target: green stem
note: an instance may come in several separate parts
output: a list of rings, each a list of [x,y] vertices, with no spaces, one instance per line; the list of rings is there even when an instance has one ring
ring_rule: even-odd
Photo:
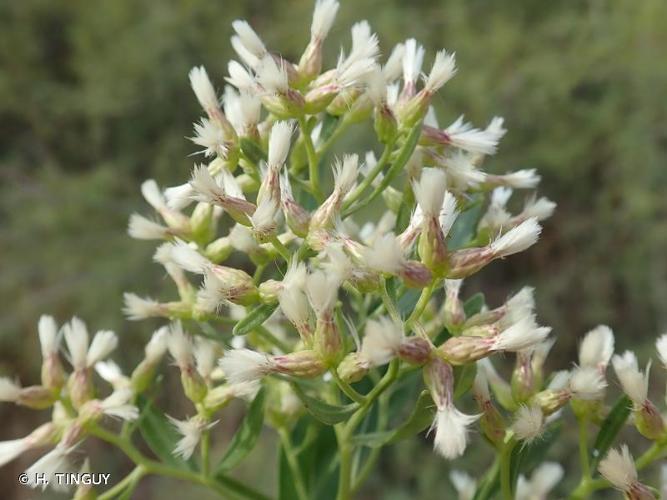
[[[309,172],[310,190],[318,202],[323,201],[323,196],[320,190],[319,169],[319,164],[318,155],[314,147],[307,125],[305,117],[299,117],[299,124],[305,147],[309,166]]]
[[[340,136],[351,124],[347,119],[343,118],[328,139],[323,143],[320,146],[317,150],[317,155],[322,156],[332,145]]]
[[[346,394],[351,400],[360,404],[363,404],[365,400],[364,396],[360,394],[347,382],[340,378],[335,368],[331,368],[330,372],[333,378],[342,392]]]
[[[253,280],[256,285],[260,284],[262,274],[266,267],[266,265],[264,264],[260,264],[259,266],[258,264],[253,275]]]
[[[385,279],[382,279],[381,292],[382,296],[382,300],[385,308],[391,317],[396,323],[400,324],[401,322],[400,314],[389,294],[387,288]]]
[[[291,442],[288,430],[282,426],[277,429],[286,458],[294,480],[294,484],[299,500],[306,500],[309,498],[303,480],[301,473],[301,469],[298,462],[296,454]]]
[[[503,500],[511,500],[514,498],[513,493],[513,488],[511,472],[511,457],[513,449],[516,445],[516,441],[510,431],[505,439],[501,453],[500,462],[500,475],[502,496]]]
[[[210,448],[210,434],[209,430],[205,430],[202,434],[200,450],[201,452],[201,460],[202,476],[208,476],[209,474],[210,460],[209,462]]]
[[[393,147],[393,142],[391,142],[386,144],[382,154],[376,165],[373,168],[363,180],[351,194],[347,196],[343,205],[343,210],[347,210],[364,192],[369,187],[377,176],[382,172],[390,157]]]
[[[411,327],[415,321],[417,321],[424,311],[429,302],[435,288],[435,283],[431,283],[430,285],[423,289],[419,299],[412,312],[405,324],[407,330]]]
[[[639,471],[649,465],[657,459],[661,457],[661,455],[667,452],[667,442],[664,443],[656,442],[643,454],[636,460],[636,466]]]
[[[492,492],[497,486],[497,477],[500,471],[500,462],[501,464],[500,456],[496,455],[494,462],[486,473],[482,481],[483,486],[478,495],[481,498],[492,498]]]
[[[110,500],[117,497],[127,489],[132,487],[138,483],[138,482],[147,472],[142,465],[137,465],[131,472],[115,485],[97,497],[100,500]]]
[[[591,474],[589,457],[588,442],[588,420],[585,416],[578,419],[579,435],[579,447],[580,463],[582,470],[582,481],[585,477],[586,481],[591,478]]]
[[[371,449],[367,458],[358,474],[355,475],[352,487],[352,492],[356,492],[366,480],[379,458],[381,450],[381,447],[376,447]],[[378,431],[384,430],[389,417],[387,409],[389,399],[386,393],[379,397],[378,419],[377,426]]]
[[[351,491],[352,453],[352,447],[347,443],[339,444],[339,482],[338,487],[337,500],[349,500],[351,497]]]
[[[288,248],[280,241],[276,235],[272,236],[270,241],[274,247],[285,261],[289,263],[291,258],[291,254]]]
[[[196,472],[185,469],[176,468],[148,458],[141,454],[132,444],[129,440],[123,438],[94,424],[88,429],[91,434],[113,445],[119,449],[137,465],[141,465],[146,474],[160,475],[201,485],[214,491],[224,498],[229,498],[230,494],[237,498],[267,499],[264,495],[221,474],[217,474],[217,480],[211,477],[206,477]]]

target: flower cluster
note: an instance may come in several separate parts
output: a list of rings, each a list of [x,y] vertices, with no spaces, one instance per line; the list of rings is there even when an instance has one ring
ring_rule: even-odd
[[[457,73],[455,54],[442,49],[425,65],[425,48],[414,39],[404,41],[382,56],[376,34],[365,20],[352,26],[350,47],[343,48],[334,66],[326,69],[321,51],[340,5],[336,0],[317,0],[310,39],[299,61],[290,61],[270,49],[246,21],[234,21],[232,43],[239,60],[230,62],[224,88],[213,84],[203,66],[193,68],[188,78],[204,114],[194,125],[193,142],[202,158],[182,185],[162,188],[153,180],[144,181],[140,190],[155,214],[130,216],[128,231],[133,238],[160,242],[153,257],[175,284],[174,300],[164,302],[127,292],[124,311],[129,320],[159,318],[168,323],[155,331],[138,366],[127,377],[108,357],[118,344],[115,333],[100,330],[90,343],[85,325],[76,318],[59,329],[52,318],[41,318],[39,328],[43,357],[41,385],[23,388],[10,379],[0,379],[0,399],[38,409],[53,408],[52,419],[25,438],[0,444],[0,463],[6,463],[27,449],[44,445],[56,446],[30,469],[50,473],[62,469],[74,449],[89,435],[112,441],[101,424],[104,415],[131,421],[137,418],[140,396],[151,389],[160,360],[168,351],[180,373],[182,389],[194,412],[186,420],[169,419],[181,437],[171,451],[186,461],[201,446],[201,484],[209,485],[208,431],[217,424],[219,411],[234,397],[252,401],[262,387],[267,393],[266,414],[283,437],[300,416],[308,414],[336,427],[339,444],[339,498],[348,498],[356,488],[351,463],[355,434],[377,404],[379,413],[397,388],[394,382],[421,374],[429,402],[421,408],[430,419],[435,451],[447,460],[461,456],[467,447],[469,427],[475,426],[502,458],[540,438],[569,405],[584,428],[604,422],[609,410],[605,404],[607,364],[611,363],[632,405],[633,424],[642,435],[663,447],[667,436],[662,415],[648,398],[648,367],[642,372],[633,353],[614,356],[614,334],[603,325],[588,333],[581,344],[579,362],[571,369],[546,376],[542,367],[554,341],[549,327],[538,324],[533,290],[527,286],[493,309],[477,297],[461,298],[463,281],[493,262],[524,251],[536,243],[556,204],[533,193],[540,179],[532,168],[498,175],[483,169],[484,158],[494,154],[506,130],[497,116],[481,129],[460,118],[442,128],[431,105],[434,95]],[[610,452],[599,464],[601,475],[631,498],[648,498],[651,492],[639,482],[628,448]],[[527,477],[502,473],[502,488],[520,498],[545,498],[564,473],[559,465],[546,462]],[[370,149],[330,158],[329,148],[352,124],[371,123],[376,139]],[[462,498],[472,498],[479,486],[463,472],[452,472],[452,480]],[[509,353],[517,360],[509,382],[497,372],[490,358]],[[94,383],[93,370],[112,387],[110,394],[102,399]],[[667,336],[657,342],[661,360],[667,365]],[[513,192],[527,192],[519,209],[513,208]],[[62,337],[67,347],[68,375],[60,355]],[[387,418],[378,418],[378,434],[389,432]],[[299,497],[307,498],[304,484],[298,483]],[[581,487],[590,489],[590,470]]]

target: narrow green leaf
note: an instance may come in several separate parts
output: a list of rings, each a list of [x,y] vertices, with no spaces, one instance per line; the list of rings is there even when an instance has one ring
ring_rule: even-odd
[[[480,312],[485,304],[485,298],[483,293],[479,292],[470,297],[468,300],[466,300],[463,306],[466,317],[468,318],[471,316]]]
[[[495,461],[482,478],[478,485],[474,495],[473,500],[489,500],[500,490],[500,462],[497,457]]]
[[[596,470],[599,462],[606,454],[613,443],[616,437],[623,427],[631,412],[632,404],[630,399],[625,395],[618,399],[609,413],[602,423],[599,431],[596,437],[591,453],[591,466],[592,470]]]
[[[320,133],[320,137],[322,141],[326,141],[333,133],[337,127],[340,120],[339,117],[326,113],[322,121],[322,127]]]
[[[543,434],[541,438],[529,444],[523,443],[519,443],[512,452],[510,470],[511,470],[512,488],[513,492],[521,470],[528,470],[543,462],[545,456],[550,448],[556,441],[560,434],[561,428],[561,424],[557,423],[548,428]]]
[[[235,325],[232,331],[233,335],[244,335],[250,332],[257,327],[263,324],[271,315],[277,307],[277,304],[264,304],[259,306],[258,306],[251,311]]]
[[[462,248],[469,244],[475,238],[477,231],[477,226],[482,215],[483,196],[478,196],[471,204],[471,205],[458,216],[449,234],[448,249],[453,250]]]
[[[138,422],[138,427],[141,435],[146,443],[156,456],[166,463],[176,467],[194,470],[194,465],[192,461],[185,461],[172,453],[181,437],[173,426],[164,415],[163,413],[156,411],[152,402],[141,396],[138,402],[141,412]]]
[[[264,151],[256,142],[250,139],[246,138],[240,138],[240,148],[243,153],[250,161],[256,165],[259,165],[261,161],[266,161],[267,159],[266,153]]]
[[[401,440],[412,437],[425,429],[432,423],[434,410],[432,400],[428,391],[422,391],[418,399],[410,416],[400,425],[394,429],[388,431],[367,433],[355,435],[352,440],[356,444],[373,448],[395,443]]]
[[[301,400],[308,412],[312,414],[317,419],[325,424],[332,425],[343,421],[350,417],[359,407],[358,403],[353,403],[342,406],[331,405],[309,396],[297,384],[293,382],[292,386],[296,394]]]
[[[414,309],[419,299],[422,290],[408,289],[400,298],[398,301],[397,306],[399,313],[402,317],[406,317],[410,315]]]
[[[233,468],[243,460],[254,447],[261,432],[263,424],[264,414],[265,389],[262,388],[257,395],[251,404],[239,430],[236,432],[228,449],[216,468],[216,475]]]

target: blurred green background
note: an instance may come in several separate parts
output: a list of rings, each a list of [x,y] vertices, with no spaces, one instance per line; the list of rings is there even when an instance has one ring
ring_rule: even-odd
[[[308,39],[312,1],[210,0],[110,1],[6,0],[0,4],[0,282],[0,373],[18,373],[24,384],[34,381],[38,371],[37,318],[46,312],[63,321],[76,312],[93,328],[114,328],[121,336],[130,360],[155,324],[125,322],[120,312],[123,290],[158,295],[165,277],[150,261],[154,245],[131,240],[124,232],[131,211],[147,211],[139,193],[139,181],[152,176],[163,186],[184,182],[192,165],[193,145],[185,139],[200,112],[188,85],[187,72],[193,65],[204,64],[220,90],[230,56],[231,20],[246,17],[272,49],[296,60]],[[466,291],[484,290],[491,305],[526,283],[536,286],[541,322],[552,326],[560,339],[550,361],[553,367],[566,368],[574,357],[578,337],[600,322],[613,326],[620,349],[631,345],[648,356],[653,338],[667,323],[667,57],[667,4],[664,0],[510,1],[466,0],[454,1],[344,0],[326,48],[333,62],[341,42],[349,46],[349,28],[354,21],[367,18],[380,37],[385,53],[397,42],[414,35],[432,51],[443,47],[457,52],[459,73],[440,94],[436,103],[442,125],[462,114],[481,126],[495,114],[504,116],[510,132],[486,167],[497,172],[534,166],[544,176],[540,192],[559,203],[556,215],[546,223],[541,242],[523,256],[492,265]],[[416,440],[386,452],[383,467],[364,494],[366,498],[442,498],[448,490],[447,463],[437,459],[414,461],[428,446]],[[1,439],[23,435],[37,420],[34,414],[0,406]],[[0,479],[12,496],[27,494],[17,490],[15,476],[27,459],[1,470]],[[363,146],[354,129],[343,138],[341,148],[359,151]],[[255,455],[256,464],[269,471],[275,464]],[[574,450],[565,442],[555,452],[566,456]],[[479,464],[483,459],[473,454],[466,462]],[[149,482],[141,497],[156,491]]]

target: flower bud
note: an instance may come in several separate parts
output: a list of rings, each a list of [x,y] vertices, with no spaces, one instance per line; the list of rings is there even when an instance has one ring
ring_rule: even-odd
[[[53,393],[49,388],[42,386],[29,386],[21,389],[17,399],[16,404],[34,409],[44,409],[52,406],[56,398]]]
[[[401,343],[397,351],[397,354],[401,359],[410,363],[421,365],[429,361],[433,349],[431,343],[426,339],[419,337],[406,337]]]
[[[462,280],[451,280],[447,279],[445,282],[445,288],[446,294],[443,309],[445,325],[449,328],[460,326],[465,320],[465,313],[463,309],[463,304],[459,297],[459,293],[462,282]]]
[[[318,376],[325,372],[327,368],[321,359],[319,353],[313,350],[302,350],[283,355],[275,356],[272,358],[277,372],[297,377],[302,377],[309,378]]]
[[[213,241],[207,245],[204,251],[205,256],[214,263],[224,262],[231,254],[233,249],[229,235],[224,237],[221,237]]]
[[[258,288],[259,294],[260,299],[262,303],[269,304],[277,303],[279,296],[282,291],[284,287],[282,282],[273,279],[269,279],[261,283]]]
[[[345,356],[337,368],[337,373],[341,379],[349,383],[353,383],[359,381],[369,372],[370,364],[366,358],[360,352],[353,352]]]
[[[339,277],[335,275],[328,275],[321,271],[315,271],[306,278],[306,292],[311,305],[315,312],[317,321],[314,337],[313,347],[327,366],[334,366],[342,351],[342,342],[338,328],[334,320],[334,309],[340,284]]]
[[[214,208],[211,204],[205,203],[198,203],[193,212],[190,219],[190,224],[192,228],[193,239],[200,241],[209,241],[214,236],[215,226],[215,222],[213,218]]]
[[[503,444],[506,431],[506,424],[501,414],[493,404],[489,393],[488,382],[484,370],[478,370],[474,381],[473,388],[474,397],[481,411],[480,426],[484,435],[494,446],[498,447]]]
[[[78,409],[86,402],[94,397],[94,389],[91,377],[91,368],[77,369],[69,375],[67,386],[69,396],[73,406]]]
[[[390,144],[396,137],[398,127],[396,118],[387,104],[375,107],[374,116],[374,128],[379,141],[385,144]]]

